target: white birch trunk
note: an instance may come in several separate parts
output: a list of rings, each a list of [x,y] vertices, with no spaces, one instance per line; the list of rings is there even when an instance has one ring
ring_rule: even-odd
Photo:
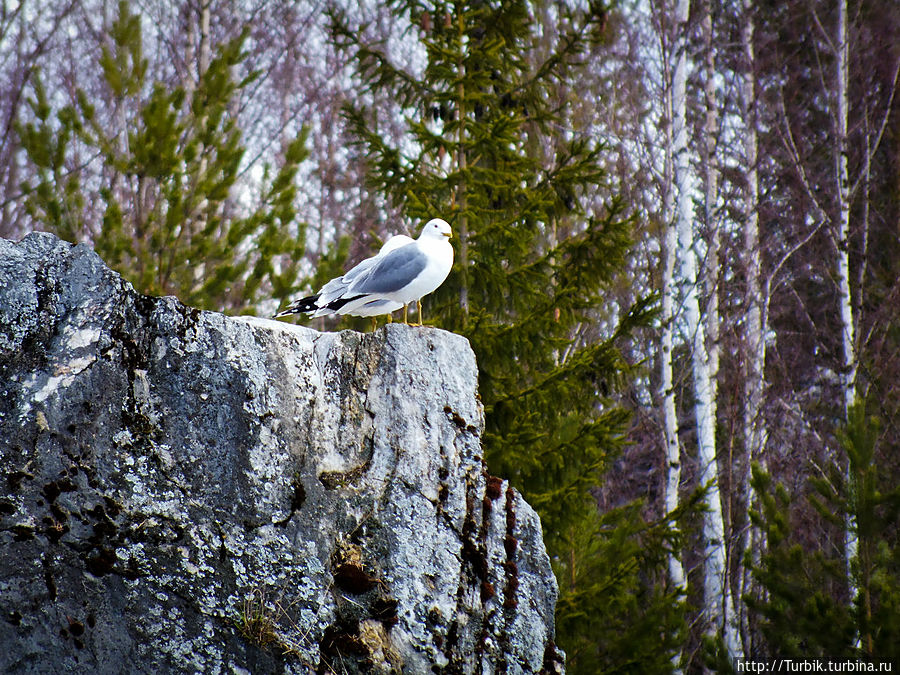
[[[705,325],[702,321],[697,288],[698,277],[692,202],[692,178],[690,169],[686,112],[687,40],[689,0],[678,0],[675,12],[675,61],[672,83],[673,168],[676,192],[675,217],[680,248],[680,278],[687,330],[690,337],[701,482],[709,488],[707,495],[707,511],[704,515],[704,584],[706,608],[710,626],[721,631],[730,660],[743,656],[734,625],[734,605],[727,581],[723,511],[718,482],[715,435],[715,403],[712,394]]]
[[[707,252],[704,276],[707,301],[706,325],[712,400],[717,400],[719,361],[720,322],[718,294],[721,238],[720,233],[718,200],[719,168],[717,159],[718,105],[715,83],[716,52],[713,36],[713,27],[711,7],[711,0],[704,0],[702,23],[705,56],[704,61],[704,91],[705,105],[703,173],[704,179],[704,223],[707,229]]]
[[[745,351],[744,402],[742,425],[744,448],[740,475],[735,477],[735,484],[741,492],[747,510],[753,508],[750,484],[750,465],[753,460],[761,460],[767,437],[767,428],[762,413],[765,390],[765,372],[767,319],[761,281],[761,256],[759,232],[758,195],[759,191],[758,158],[757,102],[755,89],[754,16],[754,0],[743,0],[743,15],[741,19],[741,43],[743,54],[743,71],[740,87],[745,182],[743,200],[744,221],[743,234],[743,263],[746,279],[744,338]],[[762,543],[759,528],[750,525],[747,547],[754,561],[758,563]],[[749,570],[744,569],[741,575],[740,596],[748,591],[750,580]],[[749,634],[742,622],[745,650],[750,651]]]
[[[765,426],[760,418],[764,392],[765,329],[761,283],[761,254],[759,242],[758,197],[758,136],[756,124],[756,105],[753,38],[754,27],[752,14],[753,0],[744,0],[744,13],[741,36],[745,67],[741,83],[745,174],[746,178],[744,194],[744,260],[746,279],[746,339],[748,361],[745,382],[745,396],[744,435],[748,460],[757,457],[762,450],[765,439]]]
[[[664,53],[663,58],[665,83],[664,109],[665,123],[665,160],[663,183],[663,214],[664,232],[662,246],[662,332],[660,346],[660,400],[662,404],[665,454],[665,480],[664,493],[666,514],[671,514],[678,508],[680,501],[681,465],[679,431],[673,373],[673,352],[675,328],[675,309],[677,290],[677,283],[674,272],[678,251],[677,224],[674,215],[674,204],[672,102],[672,81],[669,57]],[[673,550],[668,557],[669,578],[672,584],[682,592],[687,593],[686,578],[680,552]],[[679,653],[672,656],[673,674],[681,675],[680,663],[683,655]]]
[[[854,332],[854,320],[850,286],[849,242],[850,186],[848,167],[848,86],[849,58],[847,0],[838,0],[837,74],[837,145],[835,154],[838,203],[838,280],[840,310],[842,357],[841,379],[845,416],[856,400],[855,384],[857,365]],[[849,514],[845,537],[845,552],[851,600],[856,597],[857,589],[850,572],[850,563],[857,553],[858,543],[855,518]]]
[[[663,260],[662,297],[662,315],[660,400],[662,401],[666,468],[665,497],[666,514],[672,513],[680,506],[679,489],[681,478],[680,447],[678,436],[678,425],[673,372],[674,313],[676,286],[674,272],[677,253],[677,230],[674,215],[674,195],[672,159],[671,94],[665,99],[665,113],[667,122],[665,126],[665,149],[664,204],[663,213],[665,228],[662,250]],[[682,591],[686,590],[685,574],[680,558],[674,550],[669,557],[669,573],[671,582]]]

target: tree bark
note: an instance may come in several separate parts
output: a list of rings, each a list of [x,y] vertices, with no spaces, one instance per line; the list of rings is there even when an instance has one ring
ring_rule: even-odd
[[[743,193],[743,267],[746,280],[745,299],[744,343],[746,368],[743,381],[743,456],[734,482],[747,512],[754,507],[750,485],[750,465],[755,460],[761,461],[767,438],[767,429],[763,414],[765,391],[765,372],[767,319],[761,281],[762,253],[759,238],[758,196],[759,192],[757,105],[755,74],[754,29],[754,4],[752,0],[744,0],[742,4],[741,31],[741,46],[743,54],[742,74],[740,88],[745,183]],[[748,533],[737,555],[742,555],[748,547],[752,559],[758,562],[762,545],[760,529],[748,523]],[[751,582],[749,570],[743,568],[739,592],[741,597],[751,590],[747,587]],[[745,651],[752,651],[750,632],[742,620],[741,630]]]
[[[673,513],[679,506],[679,487],[681,479],[680,446],[678,436],[678,424],[673,371],[674,315],[676,287],[674,272],[677,253],[677,229],[674,214],[674,204],[672,158],[671,96],[667,96],[665,102],[667,122],[665,126],[666,137],[664,179],[664,218],[665,230],[662,251],[663,258],[662,299],[662,331],[660,347],[661,354],[660,365],[660,399],[662,403],[666,469],[665,496],[666,513]],[[682,563],[677,553],[673,551],[669,557],[669,572],[672,583],[681,590],[686,590],[685,574]]]
[[[692,210],[693,190],[690,162],[686,109],[687,59],[689,0],[678,0],[675,11],[675,59],[671,90],[672,104],[673,146],[672,150],[675,190],[675,217],[679,243],[681,295],[685,310],[685,320],[690,342],[701,483],[707,487],[707,510],[704,516],[704,585],[706,610],[710,628],[721,632],[730,660],[743,656],[734,625],[735,614],[733,599],[727,581],[724,522],[717,463],[715,433],[716,411],[706,339],[705,323],[701,320],[700,303],[697,287],[698,282],[695,228]]]
[[[855,342],[854,316],[850,285],[849,241],[850,237],[850,187],[848,163],[848,115],[849,58],[847,0],[839,0],[836,51],[836,95],[837,105],[835,161],[835,171],[838,201],[837,266],[837,280],[839,293],[842,359],[840,376],[843,399],[845,421],[856,400],[856,386],[857,358]],[[851,561],[857,556],[858,544],[855,516],[848,514],[845,533],[845,554],[848,576],[849,595],[852,601],[858,590],[851,571]],[[848,464],[848,480],[852,484],[852,475]]]

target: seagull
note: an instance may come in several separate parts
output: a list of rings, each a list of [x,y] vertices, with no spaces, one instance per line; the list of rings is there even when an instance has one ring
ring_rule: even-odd
[[[274,316],[281,317],[299,313],[306,313],[314,317],[330,314],[361,316],[375,316],[390,313],[402,307],[404,311],[404,322],[409,325],[407,313],[409,304],[436,290],[448,276],[453,262],[453,249],[449,242],[451,235],[450,225],[442,219],[436,218],[427,222],[416,241],[403,235],[396,235],[387,241],[377,255],[362,261],[343,275],[326,283],[317,294],[299,299]],[[421,304],[419,304],[420,321],[421,326]]]
[[[377,255],[363,260],[342,276],[331,280],[314,296],[310,296],[297,301],[276,316],[283,316],[288,313],[306,312],[315,317],[332,313],[328,306],[332,303],[344,297],[350,284],[371,269],[374,264],[384,255],[415,241],[410,237],[401,234],[392,236],[382,247]],[[402,303],[384,299],[373,299],[363,297],[348,302],[336,312],[340,314],[350,314],[354,316],[376,316],[390,313],[402,307]]]

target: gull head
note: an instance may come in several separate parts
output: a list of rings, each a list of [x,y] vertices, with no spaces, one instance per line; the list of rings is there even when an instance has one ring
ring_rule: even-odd
[[[434,218],[426,223],[419,237],[429,237],[442,240],[445,238],[449,240],[452,233],[449,223],[439,218]]]

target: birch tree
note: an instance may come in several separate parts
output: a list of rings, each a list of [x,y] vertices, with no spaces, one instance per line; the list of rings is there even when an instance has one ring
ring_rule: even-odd
[[[760,363],[766,361],[769,307],[790,298],[791,316],[780,315],[770,322],[777,334],[771,356],[785,354],[793,335],[801,335],[807,349],[789,359],[805,366],[786,373],[788,380],[762,384],[793,392],[772,400],[785,408],[787,420],[776,427],[759,418],[756,447],[763,447],[769,434],[779,433],[781,443],[794,441],[796,445],[790,464],[785,465],[783,452],[771,471],[796,489],[807,481],[827,483],[835,494],[847,495],[835,518],[825,510],[809,512],[799,499],[791,518],[804,523],[802,530],[791,535],[829,557],[839,551],[843,560],[843,577],[830,588],[831,599],[851,614],[865,601],[864,555],[856,538],[865,514],[863,489],[846,445],[838,442],[856,407],[876,400],[883,411],[892,397],[882,388],[877,399],[864,395],[885,381],[881,371],[892,360],[871,337],[885,330],[883,298],[896,292],[896,274],[885,286],[883,273],[868,274],[869,265],[880,256],[870,249],[870,171],[895,101],[898,55],[895,39],[898,13],[891,3],[860,6],[841,0],[825,5],[809,3],[793,7],[774,18],[761,11],[755,18],[779,38],[766,34],[757,43],[764,60],[783,50],[783,58],[772,63],[767,83],[777,82],[782,93],[775,106],[761,113],[776,123],[757,125],[779,130],[782,148],[768,146],[763,152],[773,169],[764,180],[777,195],[768,206],[769,238],[762,282]],[[884,226],[895,233],[896,207],[882,197],[878,208]],[[881,161],[894,162],[895,149],[885,150]],[[786,173],[778,185],[770,176],[780,169]],[[835,578],[815,580],[824,589]],[[772,555],[772,542],[768,542],[762,556]],[[834,473],[831,467],[844,467],[842,476]],[[793,427],[793,438],[784,433],[784,427]],[[753,600],[771,606],[763,596]],[[895,181],[887,173],[880,180]],[[762,589],[771,594],[771,584]]]
[[[743,235],[742,264],[745,277],[743,340],[745,351],[745,371],[743,379],[743,399],[744,403],[742,420],[743,458],[736,481],[743,506],[749,509],[752,505],[750,470],[751,463],[761,458],[766,443],[766,425],[763,416],[767,321],[761,280],[762,254],[759,233],[759,192],[758,159],[757,101],[755,75],[754,28],[754,0],[743,0],[742,7],[740,40],[742,53],[740,87],[741,136],[743,140],[743,159],[742,166],[744,177],[742,201]],[[753,560],[758,560],[763,542],[759,541],[760,529],[749,525],[749,534],[744,540]],[[749,569],[741,573],[740,596],[748,592]],[[751,649],[749,631],[742,625],[745,649]]]
[[[850,186],[848,156],[849,54],[847,4],[846,0],[838,0],[837,40],[834,44],[836,59],[836,132],[834,154],[838,219],[837,228],[837,279],[839,303],[842,359],[840,374],[844,408],[844,419],[849,420],[848,416],[856,401],[856,376],[858,365],[855,338],[855,327],[850,285]],[[845,555],[848,574],[849,595],[852,601],[857,596],[857,587],[852,569],[852,565],[858,551],[857,522],[851,511],[846,525],[845,538]],[[853,477],[848,465],[848,479],[852,484]]]
[[[859,177],[852,186],[849,165],[849,142],[848,138],[849,102],[850,47],[847,0],[838,0],[837,35],[833,45],[836,58],[836,105],[834,158],[838,217],[837,228],[837,275],[841,336],[841,383],[845,422],[849,425],[851,412],[858,401],[857,378],[859,367],[859,347],[857,343],[857,324],[862,306],[861,298],[865,282],[865,254],[861,258],[856,292],[860,299],[855,301],[851,292],[851,228],[850,217],[853,194],[860,185],[868,186],[872,156],[881,141],[883,128],[872,130],[868,124],[869,110],[865,114],[863,159]],[[845,531],[845,554],[848,573],[850,598],[855,599],[858,591],[853,564],[858,555],[857,515],[851,510]],[[864,189],[863,200],[863,220],[860,235],[863,253],[867,253],[869,201]],[[898,62],[884,119],[886,124],[897,85]],[[856,492],[855,477],[849,464],[847,479],[851,487],[851,494]]]
[[[675,268],[678,240],[674,214],[675,203],[673,169],[672,98],[667,87],[664,105],[665,156],[662,182],[664,235],[661,249],[662,257],[662,284],[660,358],[660,379],[659,398],[662,406],[665,461],[664,505],[666,514],[676,513],[680,505],[681,465],[681,450],[673,364],[676,315],[675,310],[676,289]],[[687,593],[687,582],[680,551],[673,549],[668,554],[668,572],[671,583],[681,593]],[[684,656],[680,652],[673,660],[674,672],[681,673],[680,664]],[[664,74],[670,73],[670,63],[663,49]]]
[[[836,298],[831,314],[837,319],[837,378],[840,400],[837,404],[845,421],[849,420],[849,413],[858,400],[858,379],[861,348],[859,326],[865,283],[869,234],[867,185],[871,160],[881,144],[885,127],[889,120],[897,86],[897,75],[900,59],[888,50],[887,55],[893,60],[891,81],[887,91],[878,92],[874,99],[883,98],[881,110],[877,105],[870,107],[869,96],[862,99],[855,114],[859,122],[851,125],[850,86],[851,27],[846,0],[838,0],[834,6],[833,28],[819,16],[818,8],[811,8],[809,19],[816,29],[819,79],[825,89],[828,118],[832,125],[829,147],[831,162],[829,171],[817,175],[810,159],[803,154],[783,97],[781,103],[782,135],[791,165],[818,217],[826,224],[833,255],[831,262]],[[844,527],[844,551],[850,598],[857,594],[851,564],[857,553],[856,520],[851,510]],[[851,151],[855,153],[861,150],[860,167],[855,180],[851,175]],[[854,200],[859,200],[862,218],[855,226],[852,217]],[[862,252],[856,264],[850,255],[855,249]],[[824,195],[819,187],[819,181],[832,187]],[[852,130],[860,141],[852,146],[849,139]],[[856,289],[852,288],[854,263],[856,267]],[[862,55],[862,45],[856,45],[853,53]],[[844,478],[852,482],[849,472]]]
[[[672,119],[672,97],[667,86],[664,102],[665,129],[665,149],[664,172],[662,185],[664,236],[662,244],[662,281],[660,357],[660,399],[662,403],[665,456],[665,475],[664,500],[666,513],[674,513],[679,505],[679,489],[681,481],[681,450],[678,434],[679,427],[677,412],[673,364],[674,354],[676,281],[675,276],[678,237],[674,212],[673,144]],[[676,588],[686,592],[686,580],[683,565],[678,551],[672,550],[669,556],[669,576]],[[665,50],[663,50],[664,72],[669,83],[670,63]]]
[[[856,400],[856,383],[857,359],[854,332],[854,320],[850,286],[850,186],[848,156],[848,100],[849,54],[847,4],[846,0],[838,0],[838,14],[837,37],[834,47],[836,54],[836,132],[834,154],[838,219],[837,228],[837,279],[841,324],[842,367],[841,374],[845,416]],[[848,534],[852,528],[848,528],[847,553],[849,559],[855,552],[855,538]]]
[[[700,20],[703,44],[703,80],[704,120],[701,136],[701,172],[703,184],[703,201],[702,222],[706,232],[706,242],[707,248],[703,275],[707,310],[705,315],[711,392],[711,399],[717,401],[720,343],[719,293],[721,234],[719,222],[718,193],[719,189],[718,141],[719,129],[719,103],[716,91],[716,45],[713,31],[712,0],[702,0]]]
[[[706,325],[701,318],[697,256],[698,239],[693,211],[694,188],[688,132],[687,109],[687,54],[689,31],[689,0],[677,0],[674,15],[674,63],[671,88],[672,131],[671,148],[675,194],[674,223],[678,241],[679,274],[677,281],[684,308],[684,321],[689,343],[693,378],[694,412],[697,428],[698,457],[701,484],[708,488],[703,522],[704,604],[710,627],[721,633],[730,659],[740,658],[741,650],[736,631],[734,602],[728,582],[725,528],[720,490],[715,436],[716,410],[706,337]]]

